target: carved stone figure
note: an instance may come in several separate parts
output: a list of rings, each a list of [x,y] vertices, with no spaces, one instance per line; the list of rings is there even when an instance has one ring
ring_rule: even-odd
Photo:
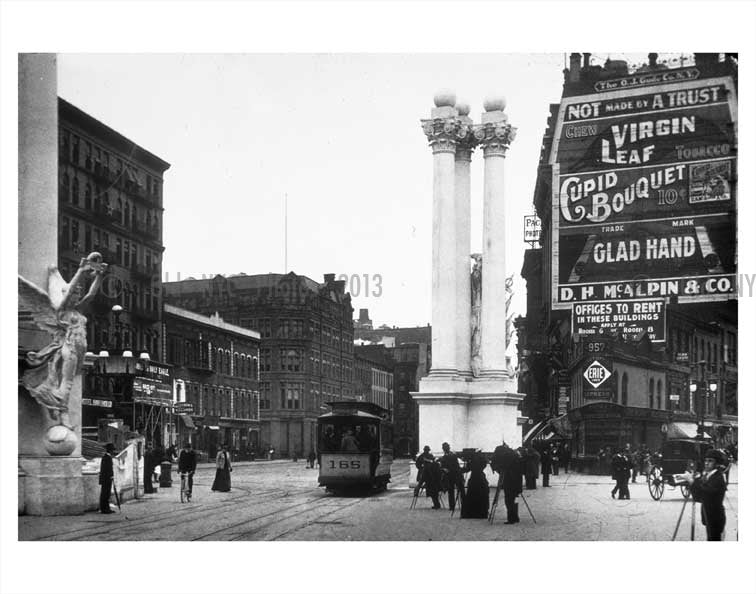
[[[471,274],[471,306],[472,310],[471,319],[471,368],[474,377],[478,377],[482,366],[482,359],[480,354],[481,338],[481,312],[482,290],[482,255],[478,253],[470,255],[473,261],[473,268]]]
[[[45,448],[51,455],[68,455],[76,448],[77,439],[69,418],[69,399],[75,376],[79,373],[87,347],[86,332],[87,319],[80,311],[93,298],[100,286],[107,264],[103,263],[101,253],[94,252],[81,261],[79,268],[70,283],[66,284],[56,266],[49,269],[47,291],[22,277],[18,276],[19,310],[30,315],[36,326],[50,334],[52,338],[51,343],[39,351],[26,353],[26,362],[29,367],[23,373],[19,381],[46,412],[51,423],[45,435]],[[95,277],[86,295],[80,299],[86,275]]]

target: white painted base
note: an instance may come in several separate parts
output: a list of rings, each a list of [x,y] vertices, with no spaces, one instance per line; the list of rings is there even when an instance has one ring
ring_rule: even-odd
[[[19,513],[38,516],[71,515],[84,513],[88,508],[86,493],[87,489],[85,478],[82,473],[82,457],[43,457],[19,456],[19,465],[24,474],[19,473],[19,481],[23,481],[23,486],[19,485],[19,495],[23,494],[23,505],[19,501]]]
[[[517,423],[519,412],[517,408],[525,395],[517,393],[515,380],[496,380],[457,378],[452,379],[427,377],[420,381],[419,391],[411,394],[419,406],[419,441],[420,449],[427,444],[435,455],[441,453],[441,443],[448,442],[453,450],[458,452],[465,448],[475,448],[489,453],[504,440],[512,447],[519,447],[521,443],[521,429]]]

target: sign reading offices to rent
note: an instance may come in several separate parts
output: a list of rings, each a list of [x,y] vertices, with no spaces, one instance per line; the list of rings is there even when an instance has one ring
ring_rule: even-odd
[[[635,338],[645,335],[653,342],[663,342],[665,338],[665,304],[663,300],[634,300],[636,301],[598,302],[573,304],[572,315],[572,333],[580,337],[593,338],[618,334],[626,338]]]
[[[737,114],[734,85],[730,78],[714,78],[565,98],[560,108],[550,160],[553,168],[553,200],[552,235],[558,240],[552,255],[552,304],[556,309],[570,307],[574,302],[678,296],[693,302],[731,298],[735,290],[735,219],[736,139],[734,133]]]

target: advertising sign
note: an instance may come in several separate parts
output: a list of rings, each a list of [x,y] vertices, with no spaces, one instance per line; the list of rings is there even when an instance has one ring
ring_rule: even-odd
[[[587,400],[605,399],[610,400],[613,398],[613,388],[612,373],[613,365],[611,360],[602,358],[595,358],[593,359],[588,359],[583,374],[584,381],[583,386],[583,397]]]
[[[189,402],[178,402],[173,404],[173,408],[174,414],[194,414],[194,407],[193,403]]]
[[[137,361],[135,365],[135,376],[133,382],[133,401],[155,406],[170,407],[173,402],[171,368],[160,363]]]
[[[526,215],[524,218],[524,241],[527,243],[536,243],[540,241],[541,233],[541,219],[536,215]]]
[[[733,82],[727,77],[628,88],[563,99],[558,116],[550,160],[553,169],[552,230],[555,243],[552,255],[552,307],[563,310],[581,302],[676,297],[682,302],[722,300],[735,297],[736,249],[736,150],[737,106]]]
[[[627,339],[634,339],[646,334],[652,342],[665,342],[665,304],[663,300],[635,300],[633,301],[610,301],[573,304],[572,315],[572,332],[573,336],[592,338],[619,335]]]

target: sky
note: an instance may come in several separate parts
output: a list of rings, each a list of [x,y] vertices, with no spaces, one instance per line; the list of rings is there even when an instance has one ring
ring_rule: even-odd
[[[375,325],[420,326],[431,322],[432,154],[419,122],[430,116],[435,93],[448,88],[471,107],[471,117],[479,123],[486,97],[504,96],[509,122],[518,129],[506,159],[507,174],[504,196],[511,216],[506,225],[509,273],[516,277],[513,311],[525,315],[525,286],[519,275],[524,251],[523,216],[531,214],[535,176],[550,103],[560,100],[564,54],[501,53],[497,54],[369,54],[365,53],[261,54],[58,54],[59,95],[171,164],[164,178],[164,279],[215,274],[284,272],[286,258],[288,269],[321,282],[325,273],[347,276],[355,310],[368,307]],[[483,172],[483,155],[477,150],[472,162],[472,252],[481,252]],[[285,249],[285,208],[288,212],[288,255]]]

